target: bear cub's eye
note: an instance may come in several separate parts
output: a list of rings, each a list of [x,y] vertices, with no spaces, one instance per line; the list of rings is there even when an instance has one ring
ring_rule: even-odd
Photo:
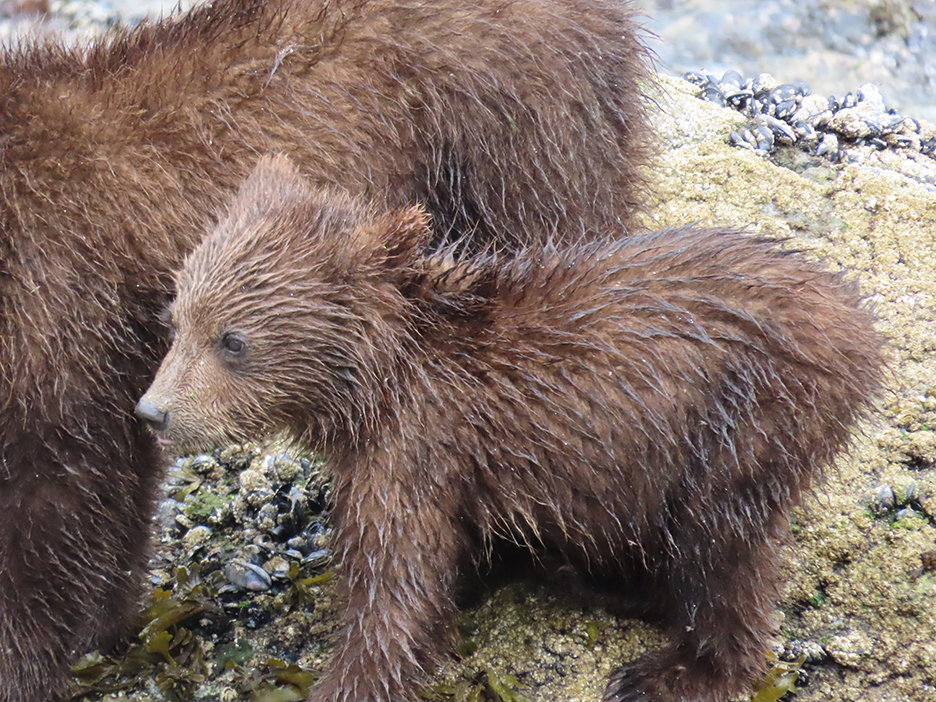
[[[221,338],[220,344],[222,349],[229,357],[238,358],[242,357],[247,353],[248,343],[246,337],[242,334],[238,332],[225,332]]]

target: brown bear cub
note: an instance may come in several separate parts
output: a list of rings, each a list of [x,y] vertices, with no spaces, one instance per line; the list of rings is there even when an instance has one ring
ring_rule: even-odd
[[[466,238],[472,250],[492,241],[509,250],[555,229],[573,240],[604,227],[629,226],[644,188],[643,166],[652,144],[642,92],[648,80],[644,48],[629,5],[621,0],[210,0],[182,16],[111,32],[88,46],[66,47],[49,40],[0,49],[0,702],[45,702],[62,688],[76,655],[119,638],[134,618],[148,558],[150,519],[163,462],[152,437],[131,412],[169,346],[167,332],[156,316],[171,301],[172,275],[265,152],[286,153],[315,184],[337,186],[389,210],[420,202],[432,216],[438,240]]]
[[[524,544],[621,609],[639,609],[665,623],[672,645],[621,667],[611,678],[607,701],[720,702],[745,689],[763,668],[778,577],[775,541],[787,532],[787,511],[848,440],[851,429],[880,385],[883,346],[855,285],[770,241],[721,229],[681,229],[578,245],[549,245],[507,257],[489,251],[460,261],[445,250],[431,254],[429,219],[418,206],[382,215],[339,192],[310,188],[286,159],[263,158],[224,220],[186,260],[171,311],[176,339],[137,411],[177,454],[286,429],[325,458],[333,480],[336,547],[345,587],[344,633],[330,668],[311,693],[310,701],[411,701],[423,672],[437,661],[452,623],[459,572],[482,565],[501,539]]]

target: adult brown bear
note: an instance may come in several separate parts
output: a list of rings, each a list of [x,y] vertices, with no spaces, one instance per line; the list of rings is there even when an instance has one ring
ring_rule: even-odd
[[[641,169],[649,143],[641,91],[648,72],[630,10],[618,0],[269,0],[216,0],[181,17],[112,34],[85,48],[24,44],[0,54],[0,702],[37,702],[58,691],[76,654],[120,635],[136,606],[160,461],[152,440],[131,412],[168,345],[155,318],[169,299],[172,272],[265,151],[289,153],[313,182],[336,185],[388,208],[419,202],[434,216],[441,238],[464,238],[469,246],[496,239],[507,250],[552,230],[567,238],[630,222],[643,184]]]
[[[775,542],[788,532],[787,512],[849,438],[852,426],[880,386],[883,343],[855,285],[771,241],[724,230],[671,230],[610,241],[539,247],[453,262],[447,252],[423,253],[431,236],[425,215],[416,207],[381,216],[340,193],[310,189],[285,159],[263,159],[225,219],[186,260],[172,307],[175,342],[136,411],[177,451],[197,450],[286,430],[326,457],[333,480],[335,545],[346,597],[343,634],[330,668],[310,694],[310,702],[400,702],[417,699],[415,685],[427,664],[437,660],[453,618],[457,577],[497,552],[500,541],[523,545],[573,575],[580,590],[600,591],[602,603],[640,609],[663,622],[672,643],[616,670],[605,697],[612,702],[725,702],[744,690],[765,665],[778,577]]]

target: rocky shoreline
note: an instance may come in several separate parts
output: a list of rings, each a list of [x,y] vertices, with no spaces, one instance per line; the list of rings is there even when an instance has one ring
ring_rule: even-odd
[[[886,107],[879,88],[870,82],[840,98],[814,95],[807,83],[780,84],[767,72],[745,80],[735,71],[727,71],[720,77],[706,71],[686,73],[685,79],[700,89],[700,97],[717,105],[734,109],[749,119],[749,127],[730,131],[729,138],[733,146],[752,150],[760,156],[767,157],[779,147],[789,146],[836,163],[846,160],[853,162],[872,162],[872,153],[890,150],[903,155],[908,161],[904,174],[936,190],[936,126],[926,121],[903,116],[894,109]]]
[[[733,70],[750,77],[765,72],[773,74],[781,84],[808,81],[819,95],[842,95],[867,82],[878,84],[886,103],[908,116],[936,123],[936,3],[928,0],[636,0],[647,17],[646,26],[658,36],[650,42],[658,56],[659,71],[674,77],[705,68],[718,75]]]

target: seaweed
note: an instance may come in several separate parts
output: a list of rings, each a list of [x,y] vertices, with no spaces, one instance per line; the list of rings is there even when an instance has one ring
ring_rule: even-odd
[[[756,688],[751,702],[775,702],[788,694],[795,694],[798,689],[795,685],[799,679],[801,669],[806,660],[806,656],[802,655],[792,662],[781,661],[773,652],[769,652],[770,668]]]
[[[254,653],[254,648],[248,641],[241,639],[236,639],[232,642],[216,648],[215,659],[215,676],[226,670],[232,670],[236,668],[240,668],[250,660]]]
[[[473,654],[479,649],[479,644],[476,638],[479,632],[477,623],[472,616],[466,613],[460,613],[456,623],[456,630],[458,635],[458,639],[455,648],[456,654],[463,658]]]
[[[155,588],[151,603],[140,615],[138,630],[127,647],[110,655],[94,652],[81,658],[73,668],[75,683],[71,699],[78,699],[93,693],[110,693],[137,687],[152,679],[166,702],[189,702],[208,677],[230,671],[235,675],[234,684],[249,702],[302,702],[315,679],[314,672],[293,663],[271,657],[255,669],[246,667],[255,653],[253,646],[247,641],[237,640],[219,647],[215,654],[213,668],[209,665],[198,635],[183,625],[194,618],[222,612],[217,602],[218,589],[224,576],[217,570],[202,578],[196,564],[190,569],[181,567],[176,570],[172,589]],[[304,579],[298,578],[298,565],[289,572],[295,604],[312,597],[311,586],[332,577],[330,573]]]
[[[286,576],[290,584],[283,597],[286,611],[292,611],[297,608],[314,604],[315,598],[314,587],[326,583],[334,577],[334,572],[329,570],[315,576],[307,578],[300,578],[300,565],[294,561],[289,564]]]
[[[138,631],[122,654],[106,655],[96,651],[82,657],[72,668],[75,679],[72,699],[92,693],[107,693],[132,688],[148,679],[154,679],[157,687],[169,702],[183,702],[190,699],[197,686],[205,680],[208,670],[200,640],[181,624],[207,612],[218,612],[216,600],[219,573],[213,573],[206,579],[201,578],[196,565],[189,569],[181,567],[176,570],[173,590],[158,588],[153,591],[151,604],[140,614]]]
[[[585,645],[588,650],[593,650],[600,637],[600,629],[597,621],[588,621],[586,624],[586,631],[584,635],[585,641]]]
[[[199,524],[203,524],[208,523],[210,517],[216,514],[220,514],[225,507],[230,504],[233,498],[231,495],[219,495],[207,490],[201,491],[190,500],[186,500],[182,508],[182,512],[190,519]]]
[[[276,658],[269,658],[260,669],[251,671],[243,676],[238,684],[239,692],[249,695],[250,702],[303,702],[317,676],[312,671],[293,663],[289,663]]]
[[[509,674],[499,674],[488,667],[478,671],[472,677],[461,677],[451,683],[444,683],[436,685],[421,694],[421,698],[430,702],[529,702],[526,698],[516,690],[523,685],[515,677]]]

